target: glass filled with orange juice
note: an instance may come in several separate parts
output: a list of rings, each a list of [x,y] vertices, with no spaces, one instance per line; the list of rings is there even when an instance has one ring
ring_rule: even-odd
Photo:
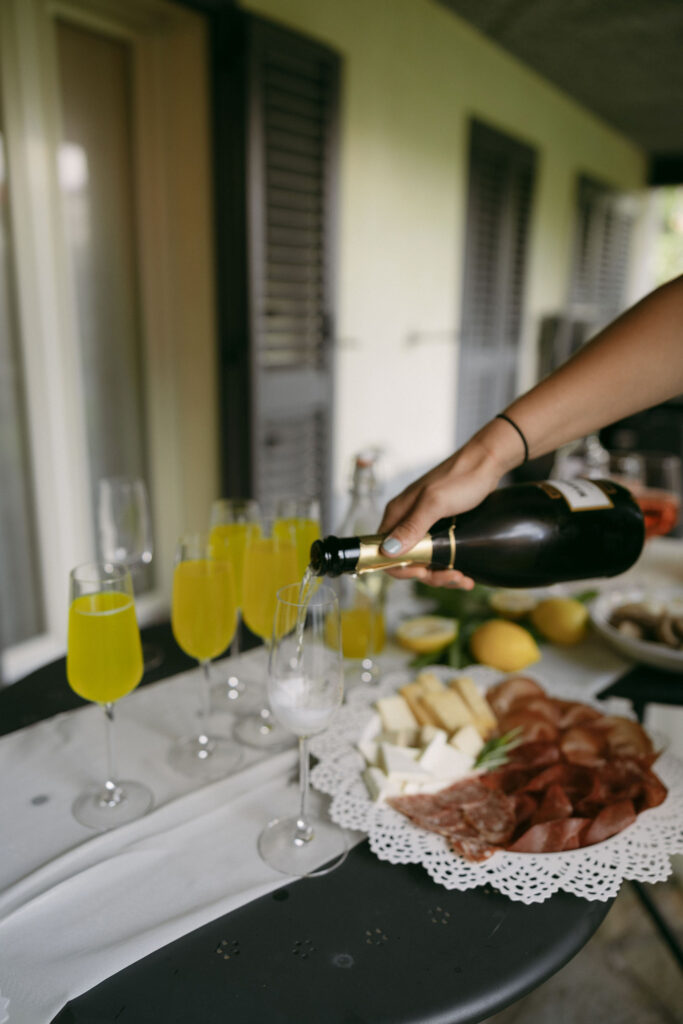
[[[82,825],[103,831],[136,819],[146,813],[154,800],[148,787],[136,781],[117,780],[112,747],[113,707],[115,702],[136,688],[143,675],[142,649],[135,610],[131,577],[126,566],[106,563],[90,563],[74,568],[70,574],[70,595],[66,667],[68,684],[80,697],[102,705],[106,716],[107,777],[104,784],[79,796],[71,808],[74,816]]]
[[[276,502],[275,521],[275,531],[286,537],[293,534],[297,552],[298,579],[302,579],[310,561],[310,551],[312,543],[321,537],[320,512],[320,501],[314,497],[283,497]]]
[[[263,641],[269,651],[272,643],[273,627],[278,591],[283,587],[300,581],[295,530],[280,519],[264,518],[261,522],[261,534],[248,538],[245,549],[243,584],[243,619],[249,630]],[[264,691],[258,713],[242,716],[235,726],[235,735],[244,743],[263,749],[273,749],[291,743],[291,734],[278,723],[268,706]]]
[[[213,557],[225,558],[232,564],[235,586],[237,609],[237,621],[234,635],[230,650],[232,660],[239,655],[240,624],[243,601],[243,573],[245,548],[249,538],[260,536],[260,508],[256,500],[243,498],[221,498],[213,502],[210,511],[210,543]],[[211,688],[211,705],[217,710],[243,712],[255,709],[253,687],[231,660],[230,668]]]
[[[345,683],[347,690],[361,683],[374,683],[380,675],[377,657],[385,647],[385,625],[384,606],[385,582],[381,573],[372,573],[354,578],[342,576],[334,582],[340,608],[341,647],[345,661]]]
[[[201,668],[200,726],[198,732],[175,741],[169,753],[169,763],[183,774],[205,778],[217,778],[234,769],[241,762],[242,751],[230,738],[208,732],[210,669],[211,661],[227,650],[233,640],[237,619],[237,601],[232,560],[215,555],[207,534],[196,533],[184,536],[178,543],[173,581],[171,625],[176,642],[186,654],[197,659]]]

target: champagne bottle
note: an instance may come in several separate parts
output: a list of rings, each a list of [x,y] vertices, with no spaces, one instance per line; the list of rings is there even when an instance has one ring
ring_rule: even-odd
[[[392,557],[384,554],[380,548],[384,535],[337,538],[332,536],[316,541],[311,547],[311,570],[314,574],[335,576],[345,573],[362,573],[399,566],[424,565],[432,569],[456,568],[481,583],[494,586],[517,587],[543,586],[565,581],[617,575],[630,567],[640,555],[644,541],[643,514],[629,491],[617,482],[579,478],[518,484],[493,491],[478,507],[454,517],[439,520],[412,549]]]

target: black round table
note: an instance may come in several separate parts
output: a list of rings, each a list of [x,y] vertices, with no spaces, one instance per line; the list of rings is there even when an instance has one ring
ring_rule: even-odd
[[[508,899],[486,886],[467,892],[449,891],[435,884],[421,866],[392,865],[378,860],[364,842],[352,850],[342,867],[317,879],[284,880],[281,888],[213,921],[128,967],[65,1006],[55,1022],[138,1024],[210,1024],[227,1021],[236,1024],[474,1024],[510,1004],[546,980],[585,945],[605,917],[610,905],[559,893],[543,903],[528,906]],[[2,732],[9,732],[80,702],[67,690],[63,659],[0,692]],[[159,626],[145,632],[143,638],[165,646],[166,661],[144,681],[149,682],[194,665],[180,656],[167,627]],[[258,857],[256,849],[245,851],[245,857]]]

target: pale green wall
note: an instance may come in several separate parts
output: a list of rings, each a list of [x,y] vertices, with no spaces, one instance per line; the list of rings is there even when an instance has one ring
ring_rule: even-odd
[[[520,387],[533,383],[534,343],[540,316],[562,307],[566,292],[576,175],[583,172],[630,190],[644,184],[645,156],[640,150],[432,0],[243,0],[243,7],[331,45],[343,58],[340,201],[339,299],[335,476],[337,489],[344,490],[351,454],[360,447],[377,444],[386,450],[385,473],[391,478],[416,471],[449,453],[453,449],[457,376],[457,343],[465,220],[468,120],[473,115],[533,145],[538,154],[524,336],[520,354]],[[418,346],[406,346],[406,338],[416,331],[422,340]]]

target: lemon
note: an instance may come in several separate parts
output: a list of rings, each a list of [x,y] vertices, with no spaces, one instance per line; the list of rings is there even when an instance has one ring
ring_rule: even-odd
[[[521,626],[506,619],[490,619],[481,624],[473,633],[470,639],[470,649],[473,656],[478,662],[506,672],[518,671],[539,660],[541,655],[537,645],[531,634]]]
[[[524,590],[502,589],[493,592],[490,596],[489,601],[490,607],[499,614],[511,619],[518,619],[532,611],[536,607],[537,599],[529,592]]]
[[[542,600],[532,612],[530,617],[533,624],[543,636],[555,643],[561,645],[572,645],[581,641],[585,635],[588,619],[588,611],[584,604],[573,598],[555,597]]]
[[[415,653],[431,653],[441,650],[455,639],[458,633],[458,623],[455,619],[431,615],[425,615],[404,620],[396,630],[396,640],[403,647]]]

